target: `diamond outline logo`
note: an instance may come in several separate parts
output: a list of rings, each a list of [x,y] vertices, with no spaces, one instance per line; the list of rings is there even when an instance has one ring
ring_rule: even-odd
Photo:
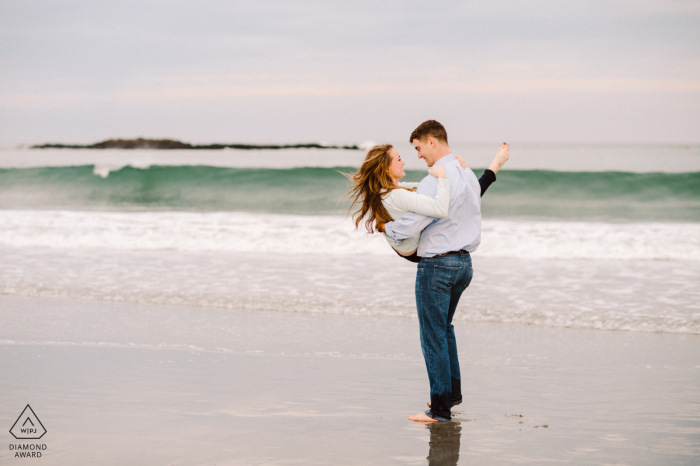
[[[17,419],[13,425],[9,432],[18,440],[23,439],[30,439],[34,440],[39,439],[45,435],[47,431],[29,404],[27,405]],[[24,423],[20,427],[20,428],[24,426],[28,421],[35,429],[37,427],[33,421],[32,422],[32,417],[41,428],[44,431],[37,437],[17,436],[13,431],[22,418],[26,416]],[[31,414],[27,413],[28,409]],[[39,430],[37,429],[37,435]]]

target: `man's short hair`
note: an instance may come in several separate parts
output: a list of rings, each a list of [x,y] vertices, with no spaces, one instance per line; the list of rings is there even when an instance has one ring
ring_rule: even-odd
[[[411,134],[409,142],[412,143],[416,139],[422,141],[429,137],[432,137],[446,145],[448,144],[447,133],[443,125],[435,120],[427,120],[419,125]]]

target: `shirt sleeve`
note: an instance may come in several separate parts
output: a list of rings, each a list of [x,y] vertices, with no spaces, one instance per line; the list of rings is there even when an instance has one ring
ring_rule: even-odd
[[[406,239],[419,236],[422,230],[426,228],[431,223],[438,220],[436,218],[423,215],[413,212],[407,212],[398,220],[386,223],[385,226],[385,231],[387,235],[396,241],[402,241]],[[423,194],[433,198],[436,193],[437,189],[437,178],[429,175],[422,180],[417,190],[417,194]]]
[[[402,187],[409,188],[416,188],[418,187],[420,183],[418,182],[399,182],[398,185]]]
[[[444,178],[438,178],[436,193],[434,198],[427,195],[401,189],[396,189],[392,191],[392,196],[396,207],[401,210],[409,212],[413,212],[430,217],[443,218],[447,216],[449,207],[451,180]]]

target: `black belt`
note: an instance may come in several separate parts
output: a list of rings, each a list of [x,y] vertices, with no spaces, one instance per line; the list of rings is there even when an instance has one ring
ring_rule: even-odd
[[[466,255],[469,255],[469,252],[464,250],[460,250],[458,251],[452,251],[442,254],[436,255],[431,258],[435,258],[440,257],[451,255],[457,255],[457,254],[463,257]]]
[[[395,250],[397,254],[402,258],[414,263],[418,263],[424,258],[417,256],[417,252],[414,251],[411,255],[407,256],[402,255],[396,250]],[[465,255],[469,255],[469,252],[464,250],[460,251],[452,251],[447,253],[434,256],[432,257],[440,257],[455,254],[459,254],[463,256]]]

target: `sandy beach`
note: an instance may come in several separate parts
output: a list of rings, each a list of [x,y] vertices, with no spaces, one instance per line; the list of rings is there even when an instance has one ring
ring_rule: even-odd
[[[0,349],[2,408],[0,419],[9,428],[28,402],[47,429],[42,464],[222,465],[227,464],[456,464],[541,464],[545,463],[653,465],[660,464],[695,464],[700,453],[700,336],[632,332],[560,329],[515,325],[457,322],[465,402],[453,410],[454,422],[426,427],[406,421],[406,416],[424,409],[429,390],[417,336],[417,319],[408,318],[237,311],[189,307],[138,305],[4,296],[0,298],[3,320]],[[21,464],[6,447],[0,455],[3,464]]]

